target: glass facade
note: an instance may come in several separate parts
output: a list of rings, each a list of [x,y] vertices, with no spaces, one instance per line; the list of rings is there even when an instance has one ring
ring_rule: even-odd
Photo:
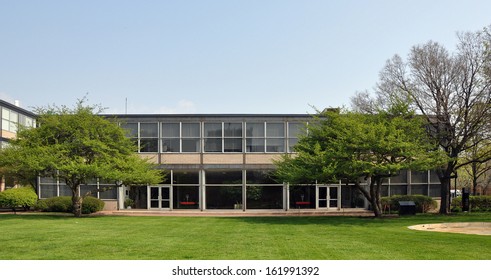
[[[72,196],[72,191],[63,181],[56,178],[40,177],[38,184],[38,194],[40,198],[49,198],[59,196]],[[99,182],[99,180],[93,180],[93,181],[81,186],[79,195],[87,195],[90,191],[89,195],[100,199],[112,200],[117,199],[117,189],[114,184]]]
[[[231,116],[214,116],[158,116],[152,117],[140,116],[124,118],[120,126],[127,130],[127,136],[135,141],[139,153],[157,154],[158,162],[168,173],[166,180],[155,186],[136,186],[127,188],[126,196],[136,201],[133,208],[161,210],[260,210],[318,209],[365,208],[367,204],[361,193],[354,186],[337,183],[330,185],[305,184],[299,185],[290,185],[276,180],[272,175],[274,167],[271,159],[285,153],[293,153],[295,145],[301,136],[308,132],[307,121],[309,117]],[[422,194],[439,197],[439,182],[435,173],[427,171],[423,172],[403,171],[383,182],[382,195]],[[41,197],[45,198],[60,195],[71,195],[71,190],[58,180],[42,179],[39,188]],[[81,192],[93,191],[92,195],[104,199],[117,199],[122,192],[115,188],[109,188],[104,193],[94,191],[111,185],[94,181],[82,187]],[[168,159],[175,161],[169,163]]]
[[[298,141],[298,137],[303,133],[305,124],[297,121],[268,121],[264,122],[250,121],[234,121],[211,121],[169,122],[165,121],[156,123],[142,122],[133,122],[121,123],[121,127],[126,129],[128,137],[134,140],[140,153],[259,153],[293,153],[293,147]]]
[[[35,127],[36,123],[35,119],[31,117],[21,113],[15,110],[3,107],[1,109],[1,118],[2,120],[1,125],[1,129],[9,132],[16,133],[18,129],[19,125],[27,127]]]

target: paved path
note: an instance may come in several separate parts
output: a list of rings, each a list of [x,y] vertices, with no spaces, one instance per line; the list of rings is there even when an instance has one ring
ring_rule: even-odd
[[[427,231],[447,232],[454,233],[474,234],[483,235],[491,235],[491,222],[462,222],[460,223],[451,223],[429,224],[425,224],[410,226],[409,229]]]
[[[283,210],[249,210],[245,211],[239,210],[211,210],[201,211],[191,210],[155,211],[143,209],[141,210],[137,209],[129,210],[107,211],[101,211],[92,215],[108,215],[131,216],[193,216],[198,217],[202,216],[225,217],[244,217],[267,216],[373,216],[373,212],[363,209],[354,209],[329,210],[325,211],[302,209],[291,209],[287,211]]]

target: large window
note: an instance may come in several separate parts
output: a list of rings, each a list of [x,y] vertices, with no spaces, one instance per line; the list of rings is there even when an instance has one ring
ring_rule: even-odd
[[[288,152],[291,153],[295,152],[294,150],[294,146],[298,143],[298,139],[300,135],[304,133],[305,126],[303,123],[295,122],[289,122],[288,125]]]
[[[242,123],[224,123],[224,152],[239,152],[239,153],[243,151],[242,144]]]
[[[252,152],[250,153],[261,152],[265,152],[265,124],[261,123],[247,122],[246,125],[246,152]]]
[[[267,123],[266,126],[266,152],[271,153],[281,153],[285,151],[285,128],[284,123]]]
[[[158,127],[157,123],[140,123],[140,152],[158,152]]]
[[[173,185],[173,209],[199,209],[200,204],[199,183],[199,171],[172,171]]]
[[[139,151],[138,144],[138,131],[139,131],[138,127],[138,123],[123,123],[119,126],[124,130],[125,130],[126,137],[130,138],[134,143],[137,149],[136,151]]]
[[[180,152],[180,124],[178,123],[162,123],[161,135],[162,137],[162,147],[161,151],[165,153],[172,152],[176,152],[176,153]]]
[[[200,146],[200,124],[198,123],[182,123],[182,151],[183,153],[194,152],[199,152],[201,151]]]
[[[13,132],[17,132],[18,127],[19,117],[18,113],[15,112],[6,108],[2,108],[2,129],[8,131]]]
[[[222,152],[222,123],[205,123],[204,126],[204,151],[207,152]]]

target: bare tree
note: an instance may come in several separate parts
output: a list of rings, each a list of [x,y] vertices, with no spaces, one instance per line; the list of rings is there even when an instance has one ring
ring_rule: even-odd
[[[376,88],[376,98],[372,103],[362,102],[370,100],[366,95],[357,94],[354,100],[359,102],[354,104],[356,110],[362,111],[381,100],[388,102],[399,99],[409,98],[417,109],[428,121],[430,134],[438,148],[443,150],[449,158],[448,163],[437,170],[441,185],[441,204],[440,213],[450,213],[450,179],[456,176],[457,168],[470,164],[475,161],[484,162],[491,159],[490,153],[484,153],[478,158],[459,159],[463,154],[468,152],[476,146],[490,140],[489,123],[491,112],[491,68],[490,33],[485,31],[458,33],[459,40],[455,53],[451,54],[440,44],[432,41],[412,47],[406,62],[398,54],[388,61],[380,74],[380,81]]]

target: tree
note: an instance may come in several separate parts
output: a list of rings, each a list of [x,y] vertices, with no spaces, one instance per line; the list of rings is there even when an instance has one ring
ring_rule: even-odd
[[[409,99],[421,115],[425,117],[431,129],[429,134],[439,148],[445,152],[449,159],[447,163],[436,169],[441,183],[441,202],[440,213],[450,213],[450,179],[455,177],[459,168],[476,162],[484,162],[490,159],[491,154],[485,152],[478,158],[472,158],[463,159],[462,155],[483,142],[489,141],[491,137],[489,122],[491,115],[491,53],[489,32],[484,31],[461,33],[457,36],[459,40],[455,54],[450,54],[441,44],[431,41],[425,44],[412,47],[406,63],[397,55],[388,61],[380,74],[380,81],[377,86],[377,96],[374,100],[385,100],[390,102],[392,96],[397,96],[402,99]],[[370,98],[359,93],[354,100],[360,104],[366,104],[362,101],[372,102],[364,107],[354,105],[359,109],[363,110],[371,104],[375,103]],[[476,143],[473,139],[480,139]]]
[[[428,141],[420,118],[414,116],[401,107],[389,112],[380,112],[376,114],[366,114],[350,112],[323,111],[308,125],[308,134],[300,138],[298,143],[295,147],[296,155],[286,155],[280,160],[276,162],[277,166],[276,175],[284,181],[294,183],[303,183],[316,181],[326,183],[342,180],[353,183],[369,202],[377,218],[383,213],[380,198],[380,192],[383,181],[389,177],[398,175],[400,171],[409,169],[420,170],[425,170],[440,163],[442,159],[437,151],[432,151]],[[366,189],[361,180],[366,180],[370,186]]]
[[[487,185],[486,179],[486,175],[491,171],[491,160],[488,159],[491,153],[491,145],[490,141],[480,141],[477,137],[473,137],[472,142],[478,142],[472,148],[465,152],[459,160],[470,163],[462,167],[463,172],[459,172],[459,181],[463,186],[470,187],[474,196],[478,194],[477,193],[478,185],[481,184],[481,186]],[[466,184],[466,181],[470,181],[470,183]],[[481,159],[486,159],[482,162]],[[464,177],[464,180],[461,178]]]
[[[98,178],[105,181],[114,182],[116,187],[135,184],[152,184],[161,182],[163,175],[147,160],[141,158],[135,153],[136,149],[133,142],[125,136],[125,131],[117,124],[116,120],[110,120],[98,115],[102,110],[99,106],[85,106],[86,99],[78,100],[75,108],[50,106],[46,108],[38,108],[38,128],[20,128],[16,137],[8,147],[0,151],[0,171],[9,174],[15,174],[17,178],[21,178],[31,181],[38,176],[58,178],[64,181],[72,192],[72,202],[75,216],[80,217],[83,198],[91,193],[80,194],[80,187],[92,179]]]

